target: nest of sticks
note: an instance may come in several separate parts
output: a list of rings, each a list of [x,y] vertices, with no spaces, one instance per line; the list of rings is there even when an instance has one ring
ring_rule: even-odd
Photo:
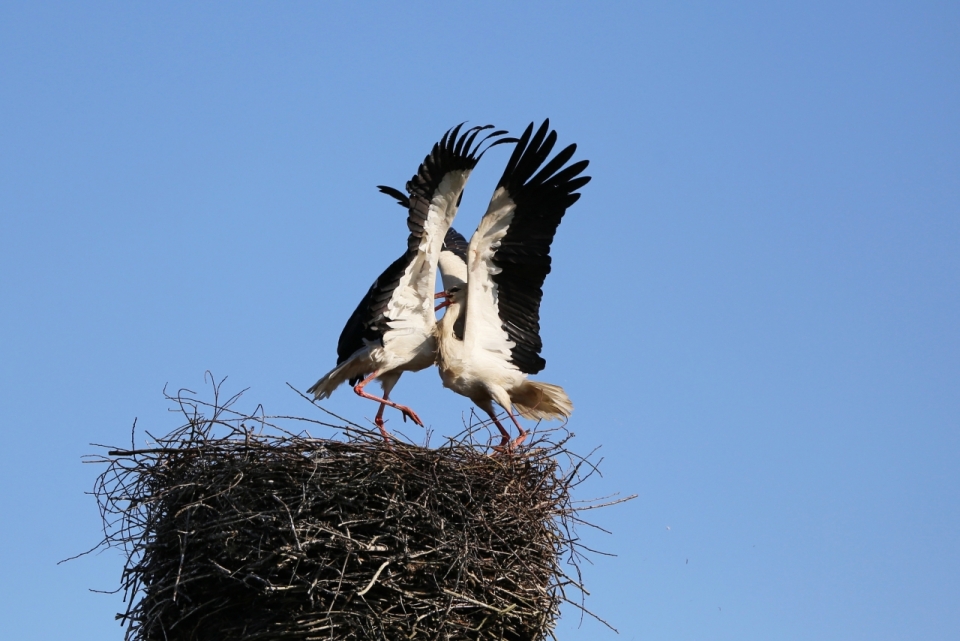
[[[215,385],[212,403],[183,392],[171,398],[188,422],[148,448],[113,450],[94,459],[109,465],[94,487],[104,521],[105,545],[123,547],[127,558],[121,581],[127,607],[118,617],[127,625],[127,641],[336,639],[533,640],[552,638],[561,603],[568,602],[585,612],[578,564],[583,550],[574,534],[580,509],[598,507],[596,500],[577,506],[570,491],[597,468],[564,448],[568,437],[552,440],[548,431],[518,455],[495,455],[477,440],[482,426],[475,418],[465,432],[435,449],[400,441],[385,445],[379,434],[345,421],[339,425],[300,418],[247,415],[231,408],[239,395],[221,404]],[[347,438],[320,439],[286,429],[291,420],[338,428]]]

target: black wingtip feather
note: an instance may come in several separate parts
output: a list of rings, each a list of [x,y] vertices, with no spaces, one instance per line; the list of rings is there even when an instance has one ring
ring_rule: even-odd
[[[518,140],[514,150],[509,159],[497,187],[503,187],[505,182],[514,172],[519,161],[528,146],[531,135],[533,131],[534,123],[531,122],[524,131]]]
[[[380,185],[376,188],[382,193],[396,199],[399,205],[405,208],[409,207],[409,196],[397,189],[388,186]]]

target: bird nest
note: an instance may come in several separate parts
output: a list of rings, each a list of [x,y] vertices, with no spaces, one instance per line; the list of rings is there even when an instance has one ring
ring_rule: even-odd
[[[563,601],[583,608],[578,562],[582,549],[574,532],[578,509],[598,506],[595,501],[578,506],[570,491],[596,469],[592,464],[566,450],[567,440],[548,431],[517,455],[498,455],[476,441],[485,432],[476,421],[461,435],[434,449],[394,440],[387,446],[378,434],[347,422],[337,426],[347,439],[319,439],[281,427],[295,421],[334,426],[320,421],[246,414],[230,409],[239,396],[220,404],[215,386],[213,403],[182,393],[173,398],[188,422],[147,449],[111,450],[96,460],[109,464],[94,488],[104,521],[105,545],[123,547],[127,558],[121,582],[127,610],[117,617],[127,624],[127,640],[487,639],[536,640],[551,637]]]

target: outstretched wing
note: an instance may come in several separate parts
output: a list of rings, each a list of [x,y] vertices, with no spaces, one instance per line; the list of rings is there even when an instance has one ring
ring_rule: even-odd
[[[461,134],[461,124],[447,132],[426,157],[415,174],[407,184],[407,196],[395,189],[381,186],[381,191],[395,198],[408,209],[407,224],[409,231],[406,251],[377,278],[345,325],[338,343],[338,365],[372,341],[384,342],[392,330],[428,329],[434,321],[433,302],[437,262],[444,236],[454,217],[467,179],[487,148],[512,139],[501,138],[505,131],[488,132],[477,142],[478,136],[493,126],[472,127]]]
[[[569,145],[547,162],[557,138],[547,119],[535,133],[531,124],[520,138],[499,182],[488,209],[470,243],[468,255],[468,285],[467,312],[464,336],[465,350],[483,349],[501,356],[522,372],[534,375],[545,367],[545,361],[540,355],[542,343],[539,333],[539,311],[544,280],[551,267],[550,246],[564,213],[581,196],[577,191],[591,179],[580,175],[588,165],[586,159],[566,166],[576,151],[576,145]]]

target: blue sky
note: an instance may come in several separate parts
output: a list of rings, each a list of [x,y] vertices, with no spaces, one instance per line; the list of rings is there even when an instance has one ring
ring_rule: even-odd
[[[99,469],[79,462],[94,443],[126,443],[132,421],[157,434],[179,425],[161,396],[164,385],[201,390],[206,369],[270,413],[311,413],[285,384],[306,388],[333,365],[339,330],[372,280],[405,247],[403,214],[375,185],[403,186],[439,135],[461,120],[519,130],[549,116],[563,143],[576,142],[593,178],[559,230],[541,312],[547,369],[537,378],[565,386],[577,408],[569,424],[583,453],[601,445],[603,476],[582,487],[582,497],[638,493],[636,501],[590,515],[613,535],[583,531],[587,544],[618,555],[584,567],[590,607],[620,630],[619,637],[568,608],[557,633],[561,639],[935,640],[960,638],[960,242],[960,10],[955,3],[486,3],[477,5],[308,3],[7,3],[0,4],[0,382],[4,446],[0,452],[0,637],[11,639],[121,639],[120,598],[86,591],[116,587],[123,559],[113,550],[59,566],[55,562],[97,543],[100,522],[89,490]],[[437,435],[456,433],[470,405],[428,371],[403,377],[393,397],[412,406]],[[486,156],[469,183],[456,227],[472,232],[508,155],[502,146]],[[328,407],[355,420],[371,417],[376,407],[343,389]]]

